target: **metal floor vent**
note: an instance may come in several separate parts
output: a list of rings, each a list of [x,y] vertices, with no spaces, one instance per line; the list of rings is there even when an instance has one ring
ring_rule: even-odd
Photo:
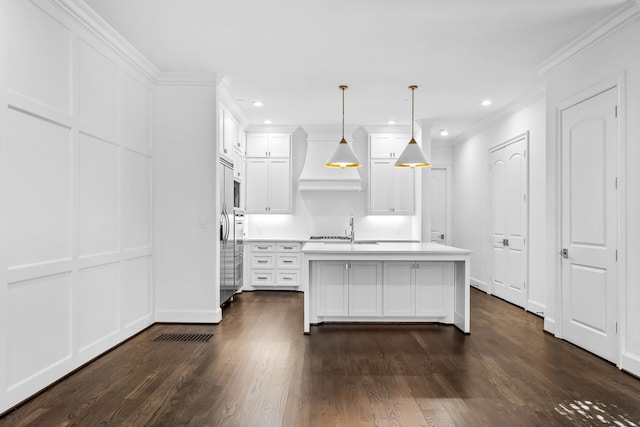
[[[181,342],[208,342],[213,336],[213,334],[202,334],[184,333],[179,334],[162,334],[153,341]]]

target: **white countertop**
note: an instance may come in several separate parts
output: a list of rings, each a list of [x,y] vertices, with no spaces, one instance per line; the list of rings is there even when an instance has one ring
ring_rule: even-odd
[[[337,254],[344,253],[367,254],[376,253],[383,254],[388,253],[399,254],[403,253],[408,254],[441,254],[445,255],[462,254],[471,254],[470,250],[453,247],[436,243],[417,243],[395,242],[379,242],[375,243],[367,242],[358,243],[342,242],[310,242],[305,244],[302,248],[302,253],[310,253]]]

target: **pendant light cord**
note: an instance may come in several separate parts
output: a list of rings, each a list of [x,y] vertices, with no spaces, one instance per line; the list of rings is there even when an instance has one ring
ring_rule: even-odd
[[[342,95],[342,140],[344,140],[344,94],[346,87],[342,86],[341,85]]]

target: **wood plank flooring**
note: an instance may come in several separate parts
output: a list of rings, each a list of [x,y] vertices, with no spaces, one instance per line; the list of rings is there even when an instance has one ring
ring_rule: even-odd
[[[300,292],[253,292],[241,294],[224,312],[220,325],[155,325],[0,418],[0,426],[405,426],[561,426],[565,425],[640,426],[640,380],[620,371],[613,365],[542,331],[542,319],[498,299],[472,289],[471,312],[471,335],[465,336],[453,327],[437,325],[344,325],[330,324],[313,327],[311,336],[302,335],[303,298]],[[162,333],[214,333],[210,342],[153,342]]]

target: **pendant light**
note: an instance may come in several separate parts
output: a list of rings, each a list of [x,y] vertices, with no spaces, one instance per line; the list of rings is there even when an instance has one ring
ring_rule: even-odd
[[[340,85],[339,88],[342,92],[342,136],[341,140],[325,166],[335,168],[356,168],[361,166],[360,162],[350,146],[348,144],[344,137],[344,91],[349,87],[345,85]]]
[[[415,84],[408,87],[412,92],[412,99],[411,132],[411,139],[399,157],[395,164],[396,167],[412,168],[419,167],[428,167],[432,165],[428,161],[426,156],[421,148],[414,139],[414,92],[417,87]]]

